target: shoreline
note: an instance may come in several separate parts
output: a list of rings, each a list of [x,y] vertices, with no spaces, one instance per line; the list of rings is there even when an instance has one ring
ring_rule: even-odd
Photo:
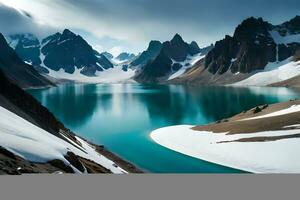
[[[264,108],[259,113],[254,113],[255,108],[232,117],[228,119],[219,121],[215,123],[201,126],[187,125],[182,125],[166,127],[154,130],[150,135],[151,139],[158,144],[164,147],[189,156],[217,164],[253,173],[300,173],[300,160],[296,154],[300,149],[300,136],[299,138],[300,127],[297,123],[300,113],[298,109],[300,101],[291,101],[289,102],[274,104]]]
[[[77,137],[83,140],[92,146],[94,146],[96,151],[103,156],[117,164],[120,167],[125,170],[129,173],[146,173],[141,169],[137,167],[137,166],[126,160],[114,153],[110,151],[103,145],[99,145],[92,143],[86,139],[80,136],[75,135],[75,137]]]

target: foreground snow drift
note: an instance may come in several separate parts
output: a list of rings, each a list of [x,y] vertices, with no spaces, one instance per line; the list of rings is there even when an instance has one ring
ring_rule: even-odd
[[[232,84],[234,86],[265,86],[279,82],[287,80],[296,76],[300,75],[300,61],[295,62],[291,60],[293,59],[291,58],[286,59],[286,60],[279,62],[270,63],[266,66],[264,71],[261,71],[254,74],[248,78],[239,82]]]
[[[242,138],[272,136],[279,136],[299,133],[299,129],[291,130],[269,131],[250,134],[244,134],[226,135],[226,133],[216,133],[205,131],[195,131],[191,129],[194,126],[184,125],[174,126],[158,129],[152,132],[150,136],[156,142],[161,145],[178,152],[197,158],[230,167],[256,173],[300,173],[300,161],[298,153],[300,150],[300,139],[296,138],[265,142],[233,142],[217,143],[220,142],[236,140]]]
[[[22,157],[27,160],[34,162],[40,162],[44,163],[51,160],[57,159],[61,160],[65,162],[65,164],[70,165],[76,172],[76,168],[69,163],[64,157],[68,151],[70,151],[79,156],[93,161],[106,168],[110,170],[114,173],[127,173],[119,167],[115,167],[115,163],[103,156],[96,152],[93,147],[83,140],[77,137],[75,138],[83,145],[81,146],[73,142],[73,145],[57,137],[38,127],[9,111],[0,106],[0,145],[10,151]]]

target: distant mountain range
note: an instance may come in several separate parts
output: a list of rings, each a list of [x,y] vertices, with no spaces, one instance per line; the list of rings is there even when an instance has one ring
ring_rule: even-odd
[[[146,50],[136,56],[132,53],[124,52],[115,57],[107,52],[99,53],[80,36],[66,29],[61,33],[56,33],[40,40],[32,34],[20,33],[6,36],[7,41],[21,59],[28,64],[33,65],[38,72],[60,79],[67,79],[88,82],[92,80],[100,83],[102,79],[109,80],[107,76],[114,77],[113,81],[118,81],[118,77],[122,77],[122,81],[131,79],[143,83],[177,83],[221,85],[231,84],[252,85],[270,85],[300,75],[296,68],[290,68],[287,64],[299,64],[291,59],[300,47],[300,15],[279,25],[273,25],[260,18],[250,17],[237,26],[232,36],[226,35],[225,38],[205,48],[200,48],[194,40],[190,43],[185,42],[178,33],[169,41],[164,42],[156,41],[151,41]],[[267,81],[261,80],[268,76],[280,73],[277,77]],[[256,74],[267,71],[262,78]],[[110,73],[102,73],[108,71]]]
[[[144,52],[140,55],[143,59],[138,58],[139,62],[133,60],[133,64],[140,63],[144,64],[134,78],[139,82],[158,82],[166,80],[172,75],[183,69],[182,73],[188,68],[192,67],[193,64],[205,55],[212,47],[213,46],[202,49],[200,49],[197,43],[194,41],[189,44],[185,42],[179,34],[176,34],[171,41],[167,41],[161,44],[161,43],[154,41],[150,42],[148,50]]]
[[[14,48],[17,54],[26,62],[33,65],[40,73],[49,73],[49,70],[57,71],[62,70],[67,73],[72,74],[77,70],[80,70],[80,73],[87,76],[95,76],[96,72],[100,72],[113,67],[113,64],[103,55],[94,50],[81,36],[75,34],[66,28],[62,33],[56,33],[45,38],[40,41],[33,34],[21,34],[11,35],[7,37],[10,45]]]
[[[131,53],[124,52],[120,54],[116,57],[116,60],[118,60],[122,62],[123,61],[124,62],[125,61],[131,60],[136,57],[135,56],[135,55]]]
[[[279,25],[273,25],[265,21],[261,18],[257,18],[251,17],[243,21],[236,29],[233,36],[226,35],[224,39],[216,42],[213,49],[209,52],[203,61],[199,63],[185,75],[173,81],[179,83],[208,84],[216,84],[220,85],[234,83],[238,82],[251,77],[252,75],[256,76],[251,81],[243,82],[243,84],[250,85],[257,85],[272,83],[271,81],[264,81],[260,79],[269,79],[267,77],[256,74],[263,71],[268,71],[278,69],[282,66],[292,61],[291,57],[295,55],[296,51],[300,48],[300,16],[296,16],[296,17]],[[299,72],[295,69],[286,67],[285,69],[280,71],[282,77],[272,78],[275,81],[279,81],[284,77],[288,78],[292,75],[296,76]],[[279,75],[279,72],[272,75]],[[268,72],[264,74],[268,76]]]
[[[152,60],[156,57],[157,57],[161,49],[162,45],[160,41],[151,41],[148,46],[148,48],[139,55],[136,59],[131,62],[131,66],[135,67],[139,66],[143,66],[143,65],[147,64],[148,61]]]
[[[116,65],[122,66],[126,66],[126,70],[125,71],[127,70],[128,64],[136,58],[136,55],[132,53],[124,52],[120,53],[119,55],[114,57],[111,53],[107,52],[102,52],[101,54],[105,56],[113,65],[118,66]]]

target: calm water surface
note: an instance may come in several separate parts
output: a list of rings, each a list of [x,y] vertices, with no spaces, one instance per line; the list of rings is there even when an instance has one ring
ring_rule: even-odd
[[[29,90],[30,93],[52,112],[69,128],[79,135],[97,144],[104,144],[108,149],[145,170],[150,172],[163,173],[238,173],[240,171],[193,158],[170,150],[159,145],[153,142],[149,136],[150,132],[155,129],[166,126],[182,124],[204,124],[228,117],[261,104],[280,102],[300,97],[300,93],[284,88],[242,88],[220,87],[189,87],[170,85],[166,86],[133,84],[93,84],[89,85],[73,84],[47,89]]]

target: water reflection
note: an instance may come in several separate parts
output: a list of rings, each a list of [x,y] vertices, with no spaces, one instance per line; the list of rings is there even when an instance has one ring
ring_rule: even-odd
[[[98,97],[96,91],[97,85],[83,85],[66,85],[48,89],[44,90],[45,89],[39,90],[30,90],[31,94],[34,96],[53,113],[57,117],[62,121],[69,127],[74,127],[79,126],[85,123],[90,120],[97,107],[97,101]],[[108,101],[105,101],[102,103],[109,102],[109,98]]]
[[[146,115],[153,124],[158,123],[175,124],[188,123],[201,124],[229,117],[242,111],[247,110],[259,104],[279,102],[297,97],[298,94],[286,88],[260,88],[256,87],[250,88],[218,87],[192,87],[176,85],[149,85],[127,84],[121,84],[85,85],[78,84],[74,85],[65,85],[45,90],[31,90],[30,92],[56,115],[60,119],[70,127],[75,127],[82,126],[92,118],[95,112],[106,113],[108,121],[121,120],[126,122],[126,116],[130,114],[135,113]],[[141,109],[147,113],[140,113]],[[100,122],[105,124],[105,121]]]
[[[154,172],[215,172],[236,172],[236,170],[226,168],[185,156],[157,145],[149,137],[149,133],[153,130],[165,126],[180,124],[206,124],[220,119],[229,117],[240,112],[261,104],[280,102],[299,97],[299,93],[293,91],[285,88],[243,88],[221,87],[194,87],[171,85],[112,84],[85,85],[62,85],[56,88],[37,90],[30,90],[30,92],[58,117],[65,125],[81,136],[99,144],[103,144],[115,153],[145,169]]]

